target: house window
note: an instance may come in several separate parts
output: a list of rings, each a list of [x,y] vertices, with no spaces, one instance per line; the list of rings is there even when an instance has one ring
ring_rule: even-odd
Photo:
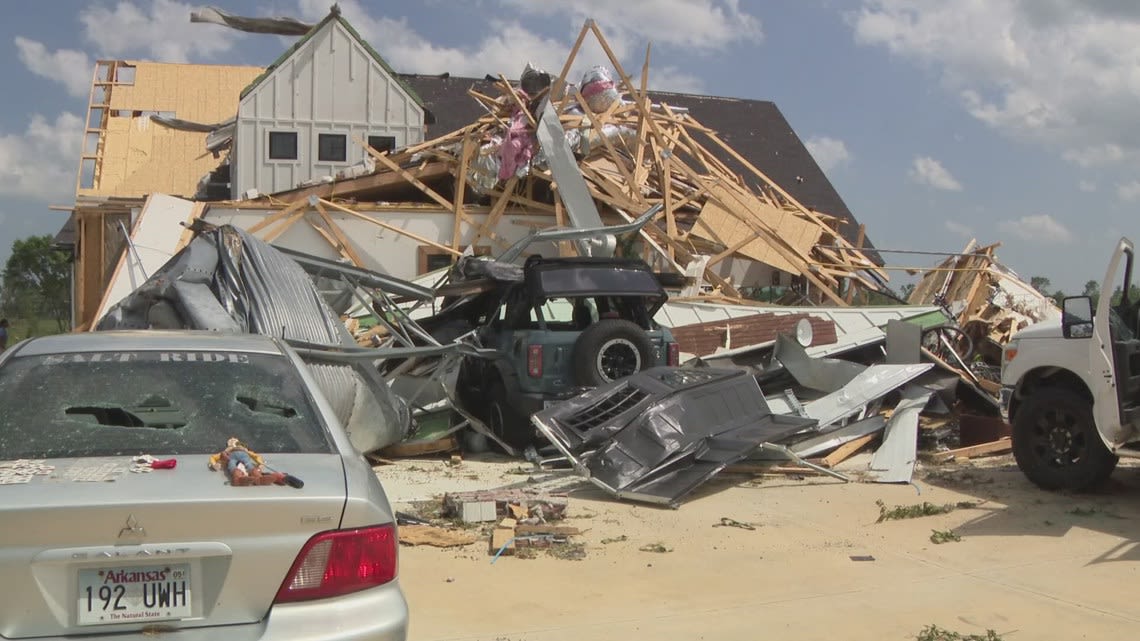
[[[342,134],[319,134],[318,139],[318,160],[330,162],[342,162],[346,161],[347,155],[347,143],[346,136]]]
[[[269,131],[269,152],[268,157],[272,160],[296,160],[298,156],[297,132]]]
[[[371,135],[368,138],[368,145],[374,150],[381,153],[393,151],[395,149],[396,141],[395,136]]]

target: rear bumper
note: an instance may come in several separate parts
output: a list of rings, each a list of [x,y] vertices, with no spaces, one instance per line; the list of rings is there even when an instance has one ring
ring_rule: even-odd
[[[407,602],[398,584],[398,580],[387,585],[336,598],[315,601],[276,605],[262,621],[249,624],[177,629],[169,634],[180,641],[215,641],[222,638],[228,641],[406,641],[409,616]],[[37,641],[59,639],[75,640],[89,638],[105,641],[138,641],[158,638],[141,630],[128,633],[100,634],[97,627],[91,629],[92,635],[70,635],[66,637],[36,637]]]

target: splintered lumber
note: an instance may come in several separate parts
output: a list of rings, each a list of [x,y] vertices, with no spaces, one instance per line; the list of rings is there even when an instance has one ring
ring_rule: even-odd
[[[995,441],[936,453],[929,458],[934,462],[941,463],[961,459],[966,459],[1005,454],[1012,451],[1012,443],[1009,436]]]
[[[365,147],[378,166],[373,174],[295,190],[279,196],[299,209],[276,213],[264,226],[294,223],[302,201],[316,195],[327,209],[333,196],[375,198],[381,193],[406,194],[410,186],[454,216],[448,242],[425,242],[455,255],[489,237],[502,245],[501,229],[514,215],[548,215],[561,225],[568,217],[559,199],[566,186],[556,184],[535,135],[541,122],[534,108],[551,109],[565,133],[589,195],[605,222],[636,215],[658,203],[663,211],[640,234],[655,265],[685,275],[694,260],[704,261],[703,280],[716,288],[709,295],[741,300],[741,286],[758,283],[734,283],[722,274],[752,273],[747,268],[756,262],[803,279],[813,300],[841,306],[851,304],[855,282],[864,291],[876,291],[887,276],[863,251],[864,231],[853,245],[840,232],[841,219],[808,208],[688,112],[652,101],[648,87],[650,52],[649,47],[636,85],[593,20],[586,21],[552,85],[528,95],[500,74],[490,87],[466,92],[485,113],[466,126],[426,142],[388,154]],[[615,73],[614,94],[590,94],[566,78],[589,35],[593,36]],[[491,202],[491,212],[482,222],[475,222],[464,205]],[[329,229],[333,245],[351,257],[351,246]],[[561,243],[560,253],[574,254],[573,243]],[[729,166],[745,168],[737,175]],[[392,230],[420,240],[404,230]]]
[[[822,467],[833,468],[857,453],[879,437],[879,432],[875,432],[851,441],[840,446],[830,454],[821,459],[820,464]]]

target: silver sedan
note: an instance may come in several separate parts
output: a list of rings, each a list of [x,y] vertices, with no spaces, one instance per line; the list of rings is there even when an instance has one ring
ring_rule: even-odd
[[[391,507],[370,466],[351,444],[300,358],[283,342],[263,336],[154,331],[77,334],[32,339],[7,350],[0,359],[0,620],[2,638],[99,636],[103,639],[135,639],[176,631],[178,640],[232,639],[263,640],[405,639],[408,609],[397,579],[397,535]]]

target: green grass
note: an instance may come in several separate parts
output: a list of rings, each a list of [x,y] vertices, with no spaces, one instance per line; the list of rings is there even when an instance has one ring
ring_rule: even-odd
[[[47,318],[37,319],[25,319],[9,317],[9,346],[27,338],[65,333],[71,329],[67,327],[61,332],[57,323],[54,319]]]

